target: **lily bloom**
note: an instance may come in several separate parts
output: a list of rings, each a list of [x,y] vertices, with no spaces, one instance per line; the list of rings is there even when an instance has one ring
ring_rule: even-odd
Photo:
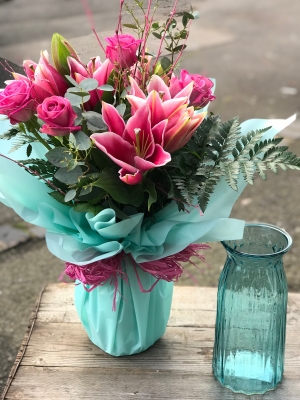
[[[166,121],[166,126],[162,137],[160,143],[167,152],[171,153],[183,147],[190,139],[196,129],[201,123],[206,116],[206,112],[194,114],[194,107],[188,107],[189,102],[189,98],[193,90],[193,82],[191,82],[180,91],[172,98],[169,88],[163,80],[157,75],[153,75],[147,87],[148,96],[141,90],[134,79],[130,78],[132,95],[128,95],[127,98],[131,105],[132,113],[135,114],[137,110],[145,105],[149,106],[151,117],[151,124],[154,126],[162,121]]]
[[[94,141],[96,146],[110,157],[116,164],[120,166],[119,175],[121,180],[126,183],[132,185],[140,183],[143,177],[143,173],[153,168],[163,166],[171,160],[170,154],[164,150],[161,144],[167,122],[166,120],[152,126],[151,121],[151,114],[149,106],[145,104],[127,121],[126,126],[124,120],[119,114],[115,107],[102,101],[102,113],[103,119],[109,128],[109,132],[100,133],[96,133],[90,136]]]
[[[26,59],[23,64],[26,74],[28,78],[32,83],[32,95],[40,105],[44,99],[50,97],[54,95],[63,97],[68,89],[68,85],[65,79],[59,73],[49,62],[49,56],[47,51],[42,51],[40,59],[38,64]],[[24,80],[28,79],[24,76],[19,74],[13,74],[16,80]]]
[[[68,57],[68,63],[70,70],[70,76],[78,83],[87,78],[92,78],[98,81],[99,86],[106,84],[113,69],[113,65],[107,58],[102,64],[99,56],[98,57],[92,58],[86,66],[84,64],[72,57]],[[89,92],[91,96],[89,101],[85,103],[85,107],[87,111],[93,110],[96,105],[102,97],[103,91],[96,89]]]

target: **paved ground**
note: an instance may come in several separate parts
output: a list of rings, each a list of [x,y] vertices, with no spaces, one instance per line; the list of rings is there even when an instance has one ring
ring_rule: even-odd
[[[300,30],[299,26],[300,4],[298,0],[265,0],[259,3],[248,0],[207,1],[193,0],[193,6],[201,12],[201,19],[194,22],[190,44],[182,66],[195,73],[204,73],[217,79],[217,99],[210,109],[225,119],[238,115],[244,120],[252,117],[271,118],[285,118],[300,110],[300,80],[299,76],[300,54]],[[29,316],[39,292],[44,284],[56,281],[64,264],[48,253],[43,240],[36,238],[42,232],[30,231],[28,225],[22,224],[12,211],[0,205],[0,390],[5,381],[24,334]],[[51,33],[57,31],[69,38],[90,35],[90,27],[82,13],[80,0],[41,0],[37,3],[33,0],[0,1],[0,56],[20,64],[23,58],[37,60],[40,49],[49,48]],[[294,246],[285,258],[285,262],[290,291],[300,291],[300,275],[298,271],[298,261],[300,257],[300,210],[299,195],[300,173],[288,171],[269,176],[266,183],[258,179],[253,187],[248,187],[235,205],[232,216],[250,221],[264,221],[283,227],[293,236]],[[226,255],[219,244],[214,244],[212,250],[206,253],[209,267],[202,265],[199,271],[192,271],[200,285],[217,285],[217,280]],[[90,0],[97,30],[106,31],[114,28],[119,0],[102,1]],[[286,130],[286,141],[300,157],[300,123],[296,122],[292,127]],[[192,284],[186,274],[180,284]],[[89,48],[95,43],[91,35]],[[82,48],[82,58],[87,54]],[[16,242],[24,242],[16,247]]]

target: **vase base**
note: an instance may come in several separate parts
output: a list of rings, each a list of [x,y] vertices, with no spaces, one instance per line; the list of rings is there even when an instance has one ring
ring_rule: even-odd
[[[214,374],[215,379],[224,387],[231,390],[231,391],[235,393],[239,393],[247,395],[263,394],[269,391],[276,390],[277,386],[282,381],[278,381],[274,386],[270,387],[270,382],[264,382],[260,380],[253,379],[233,378],[234,384],[227,384],[220,379]]]

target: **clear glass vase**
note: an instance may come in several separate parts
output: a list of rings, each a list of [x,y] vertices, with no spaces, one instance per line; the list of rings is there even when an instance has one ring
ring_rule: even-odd
[[[275,389],[276,385],[283,379],[287,299],[288,290],[282,260],[283,255],[287,252],[292,243],[291,237],[284,231],[274,226],[265,224],[246,224],[243,239],[234,241],[226,241],[222,242],[227,252],[227,259],[219,280],[213,361],[213,368],[214,374],[221,384],[235,392],[247,394],[262,394],[269,390]]]

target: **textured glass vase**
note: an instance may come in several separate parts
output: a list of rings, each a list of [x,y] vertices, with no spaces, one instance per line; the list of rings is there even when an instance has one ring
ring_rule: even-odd
[[[283,256],[291,246],[292,241],[290,236],[284,231],[274,226],[265,224],[246,224],[242,240],[221,242],[227,251],[227,259],[219,280],[213,361],[213,368],[214,374],[221,384],[235,392],[247,394],[262,394],[269,390],[273,390],[283,377],[284,363],[287,298],[287,285],[282,260]]]
[[[165,332],[170,314],[173,290],[173,283],[161,279],[150,292],[146,293],[141,291],[134,268],[128,261],[123,271],[127,274],[128,280],[127,282],[119,278],[116,302],[116,311],[112,310],[115,291],[115,286],[108,281],[104,286],[99,286],[90,292],[86,291],[81,283],[75,286],[75,305],[81,321],[91,341],[107,353],[114,356],[119,356],[135,354],[144,351],[154,344]],[[143,288],[147,290],[156,282],[156,278],[138,268],[138,275]]]

